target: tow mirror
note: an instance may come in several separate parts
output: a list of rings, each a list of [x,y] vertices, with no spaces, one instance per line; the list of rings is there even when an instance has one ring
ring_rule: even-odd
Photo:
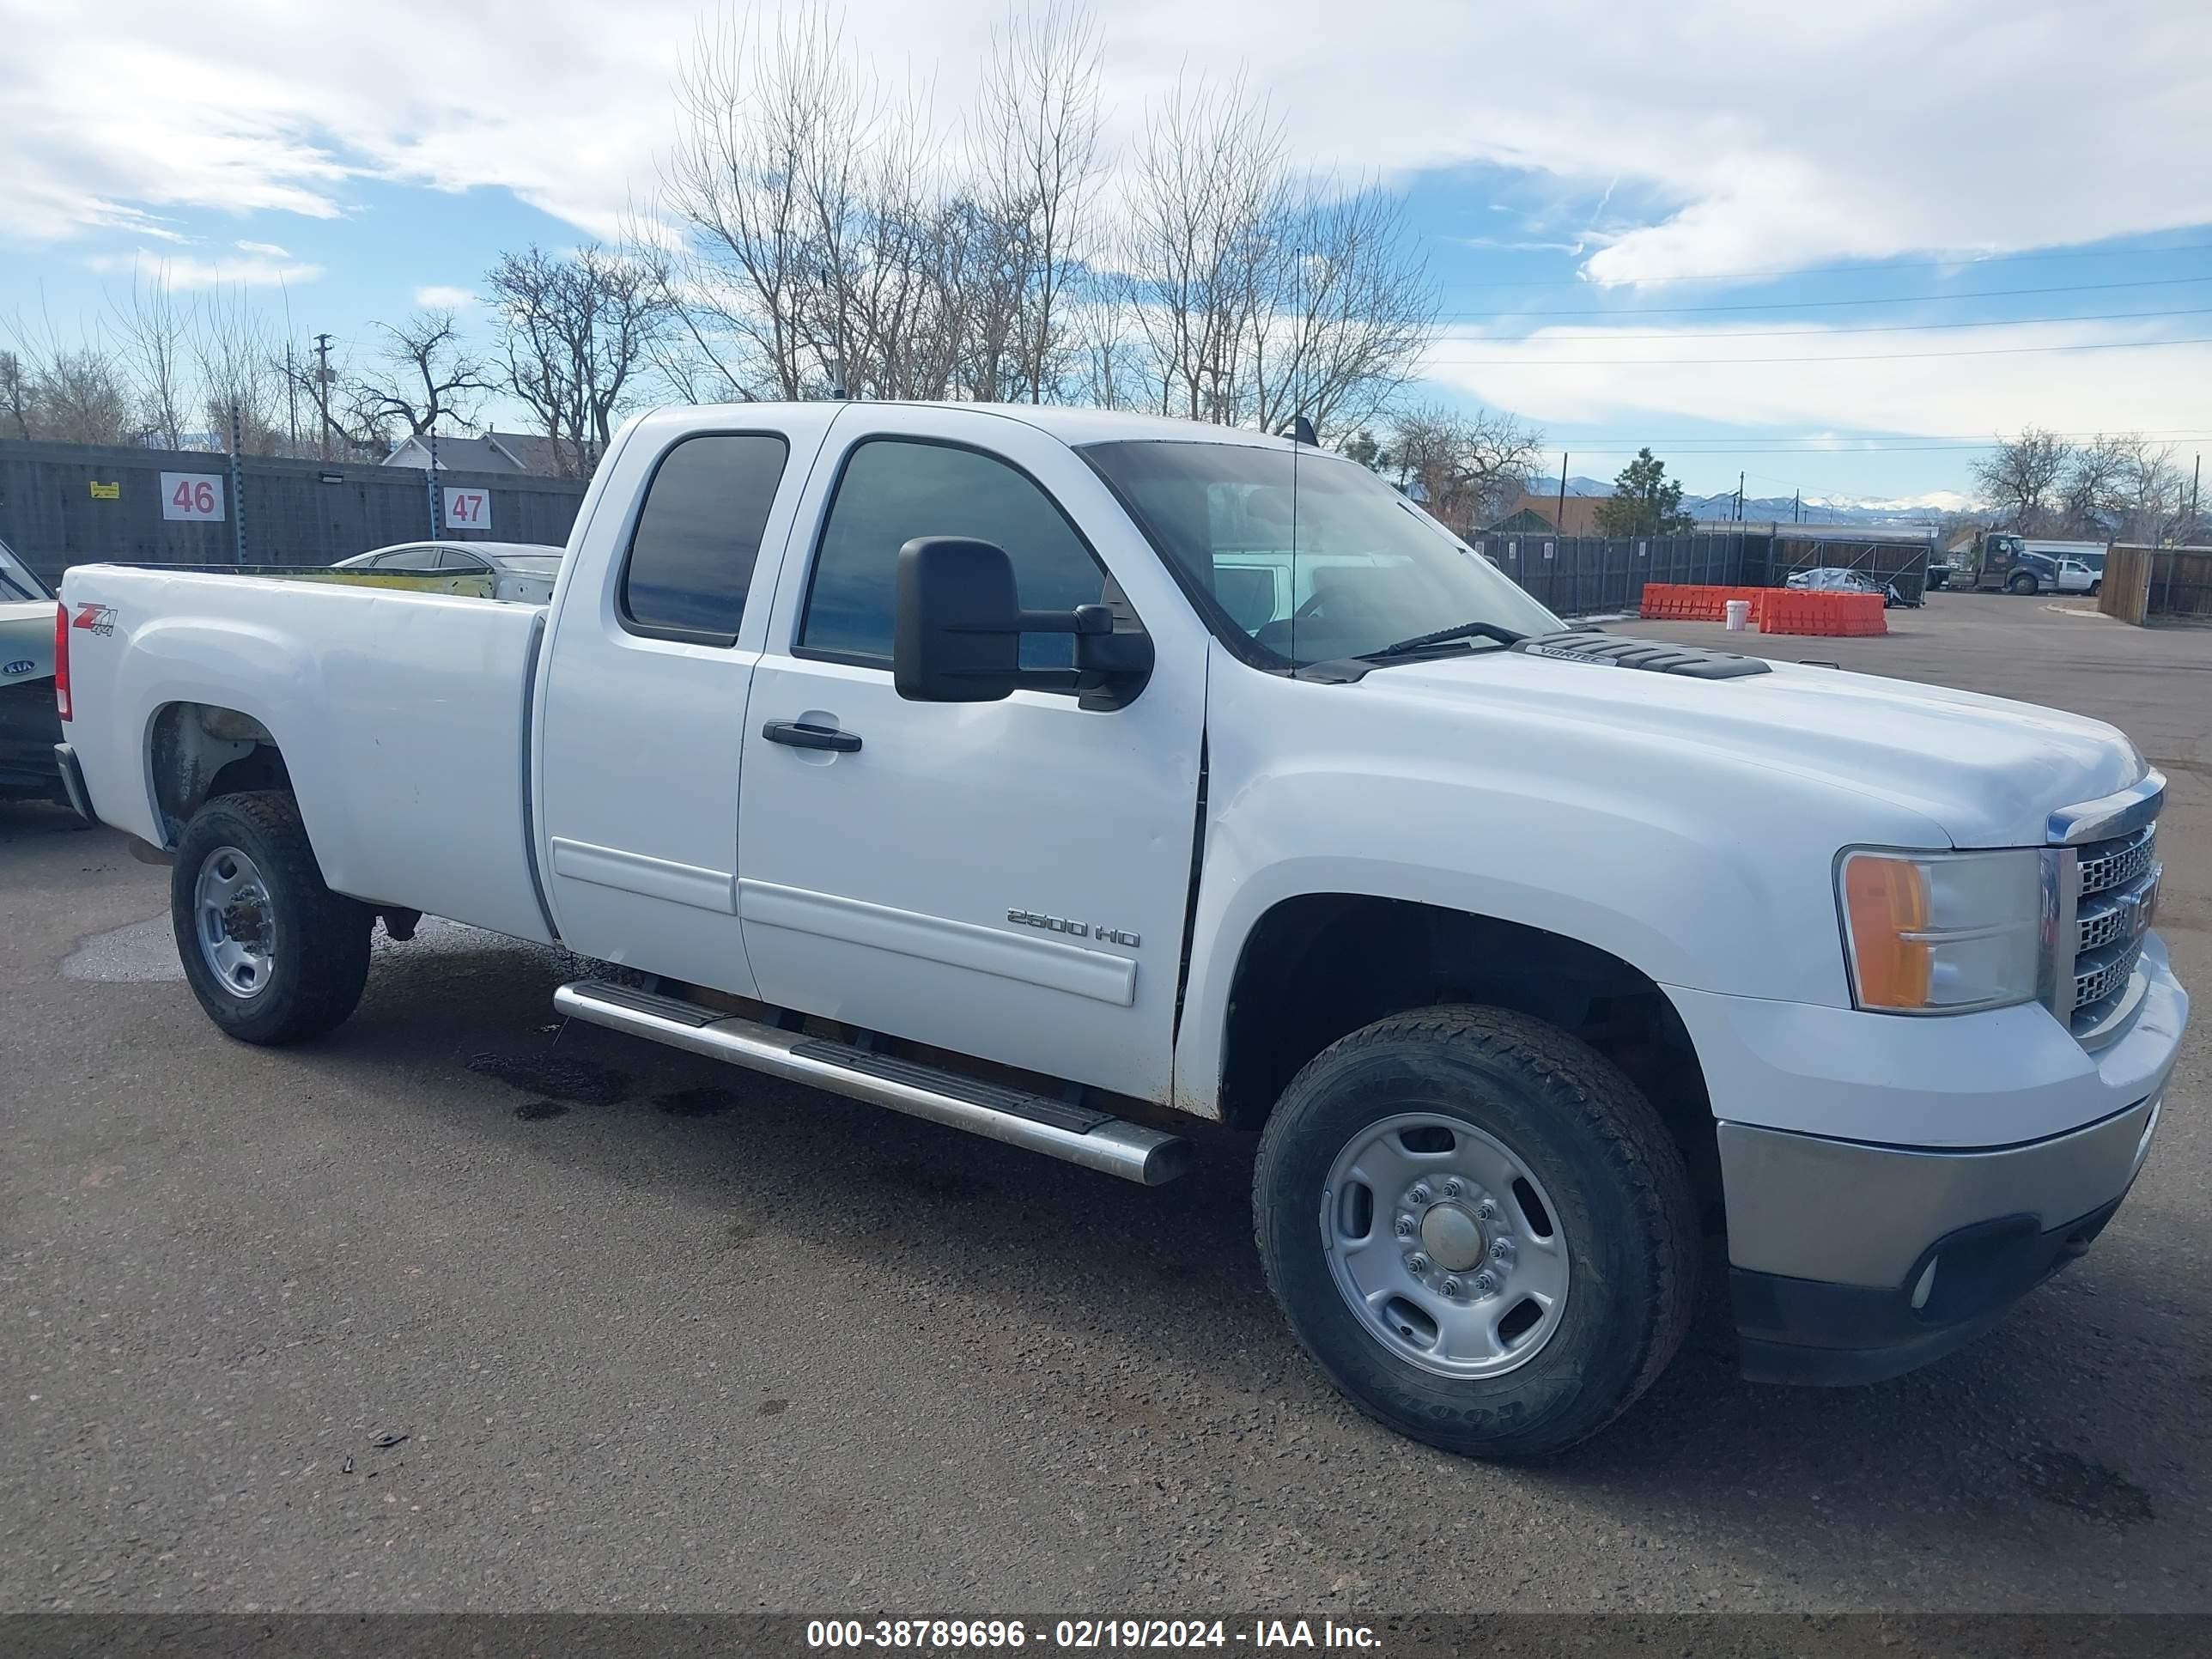
[[[1085,605],[1066,611],[1026,611],[1020,605],[1011,559],[999,545],[969,538],[934,537],[911,539],[900,549],[896,567],[893,658],[894,685],[902,699],[921,702],[972,702],[1002,700],[1018,688],[1081,689],[1085,708],[1114,708],[1127,702],[1148,678],[1153,659],[1149,637],[1139,632],[1115,634],[1114,611],[1104,604]],[[1074,671],[1023,669],[1019,642],[1024,632],[1074,635]]]

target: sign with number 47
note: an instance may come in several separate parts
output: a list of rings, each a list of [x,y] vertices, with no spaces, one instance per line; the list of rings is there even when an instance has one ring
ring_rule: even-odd
[[[456,530],[485,531],[491,527],[491,504],[488,489],[447,486],[444,489],[444,520],[447,527]]]
[[[222,521],[225,517],[225,479],[220,475],[191,475],[166,471],[160,474],[163,518],[167,520]]]

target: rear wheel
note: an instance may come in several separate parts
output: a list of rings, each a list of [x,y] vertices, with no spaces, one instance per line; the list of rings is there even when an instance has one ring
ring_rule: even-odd
[[[293,796],[277,790],[219,796],[203,805],[180,836],[172,872],[173,927],[187,981],[209,1018],[229,1036],[256,1044],[283,1044],[319,1034],[344,1021],[357,1004],[367,979],[372,916],[367,906],[331,891],[324,883]]]
[[[1449,1006],[1383,1020],[1339,1042],[1298,1073],[1269,1120],[1255,1166],[1255,1208],[1260,1249],[1272,1288],[1306,1349],[1356,1405],[1400,1432],[1455,1453],[1507,1458],[1558,1451],[1604,1428],[1656,1379],[1680,1345],[1692,1309],[1698,1229],[1688,1177],[1680,1153],[1651,1106],[1608,1060],[1559,1030],[1505,1010]]]

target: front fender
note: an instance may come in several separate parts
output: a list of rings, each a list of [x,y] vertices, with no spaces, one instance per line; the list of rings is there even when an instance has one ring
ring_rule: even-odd
[[[1246,943],[1273,906],[1304,895],[1339,893],[1410,901],[1540,928],[1610,953],[1661,985],[1844,1007],[1850,1006],[1833,895],[1832,859],[1850,841],[1941,846],[1942,830],[1918,815],[1779,768],[1753,768],[1698,747],[1693,732],[1667,738],[1474,702],[1453,708],[1393,696],[1382,674],[1352,688],[1297,681],[1227,664],[1215,672],[1209,715],[1209,806],[1175,1071],[1176,1103],[1202,1115],[1217,1115],[1229,1001]]]

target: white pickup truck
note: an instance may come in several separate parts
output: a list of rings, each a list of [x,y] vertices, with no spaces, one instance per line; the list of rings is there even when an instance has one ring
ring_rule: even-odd
[[[549,606],[148,568],[78,567],[64,584],[61,769],[78,807],[172,859],[173,924],[188,981],[216,1026],[250,1042],[303,1039],[344,1020],[362,993],[376,920],[403,938],[422,912],[566,947],[632,971],[558,989],[564,1014],[1152,1183],[1184,1167],[1180,1114],[1259,1132],[1253,1196],[1261,1263],[1296,1334],[1338,1386],[1377,1419],[1438,1447],[1495,1456],[1549,1452],[1598,1431],[1654,1381],[1684,1337],[1707,1226],[1723,1224],[1743,1366],[1758,1378],[1839,1382],[1889,1376],[1954,1347],[2088,1243],[2121,1202],[2148,1152],[2188,1009],[2151,922],[2163,781],[2118,731],[2065,714],[1873,678],[1571,630],[1370,472],[1309,447],[1248,432],[1075,410],[823,403],[662,410],[632,421],[598,469]]]

